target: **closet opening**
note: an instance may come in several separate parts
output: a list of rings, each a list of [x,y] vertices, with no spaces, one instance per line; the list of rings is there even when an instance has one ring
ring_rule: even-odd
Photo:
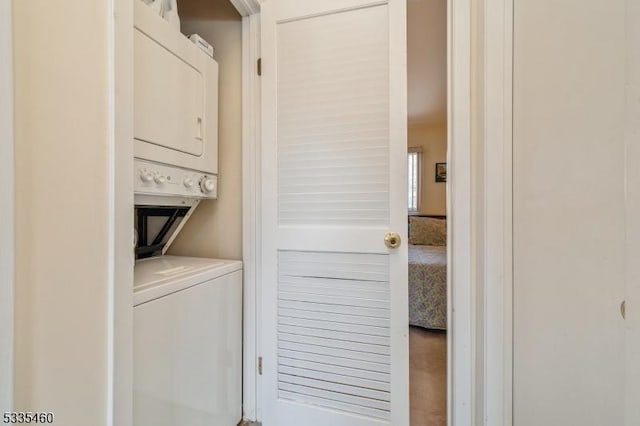
[[[447,236],[447,85],[447,0],[408,0],[407,5],[407,42],[408,128],[407,147],[408,228],[409,344],[410,394],[410,426],[443,426],[447,424]]]

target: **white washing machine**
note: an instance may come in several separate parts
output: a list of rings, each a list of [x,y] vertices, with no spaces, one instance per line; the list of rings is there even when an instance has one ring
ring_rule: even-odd
[[[242,263],[237,261],[170,256],[159,256],[138,260],[135,266],[134,289],[134,426],[235,426],[241,421],[242,309]]]

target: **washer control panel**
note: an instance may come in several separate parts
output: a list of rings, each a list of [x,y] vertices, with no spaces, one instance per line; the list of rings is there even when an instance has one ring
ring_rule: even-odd
[[[217,176],[162,164],[135,159],[134,162],[134,191],[136,194],[159,195],[188,197],[197,198],[217,198]]]

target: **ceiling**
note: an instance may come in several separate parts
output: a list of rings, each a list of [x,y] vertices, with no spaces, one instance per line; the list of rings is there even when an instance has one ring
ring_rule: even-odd
[[[446,29],[447,18],[446,9],[446,0],[408,0],[407,5],[408,81],[408,118],[410,124],[439,125],[446,123],[447,75],[447,52]]]
[[[178,10],[180,18],[187,20],[199,20],[234,21],[240,19],[240,15],[232,3],[227,0],[177,0]]]

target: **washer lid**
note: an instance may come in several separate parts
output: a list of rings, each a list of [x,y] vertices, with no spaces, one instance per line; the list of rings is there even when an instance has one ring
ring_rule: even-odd
[[[234,260],[213,259],[176,256],[160,256],[136,261],[134,272],[134,305],[142,303],[216,278],[242,269],[242,262]]]

